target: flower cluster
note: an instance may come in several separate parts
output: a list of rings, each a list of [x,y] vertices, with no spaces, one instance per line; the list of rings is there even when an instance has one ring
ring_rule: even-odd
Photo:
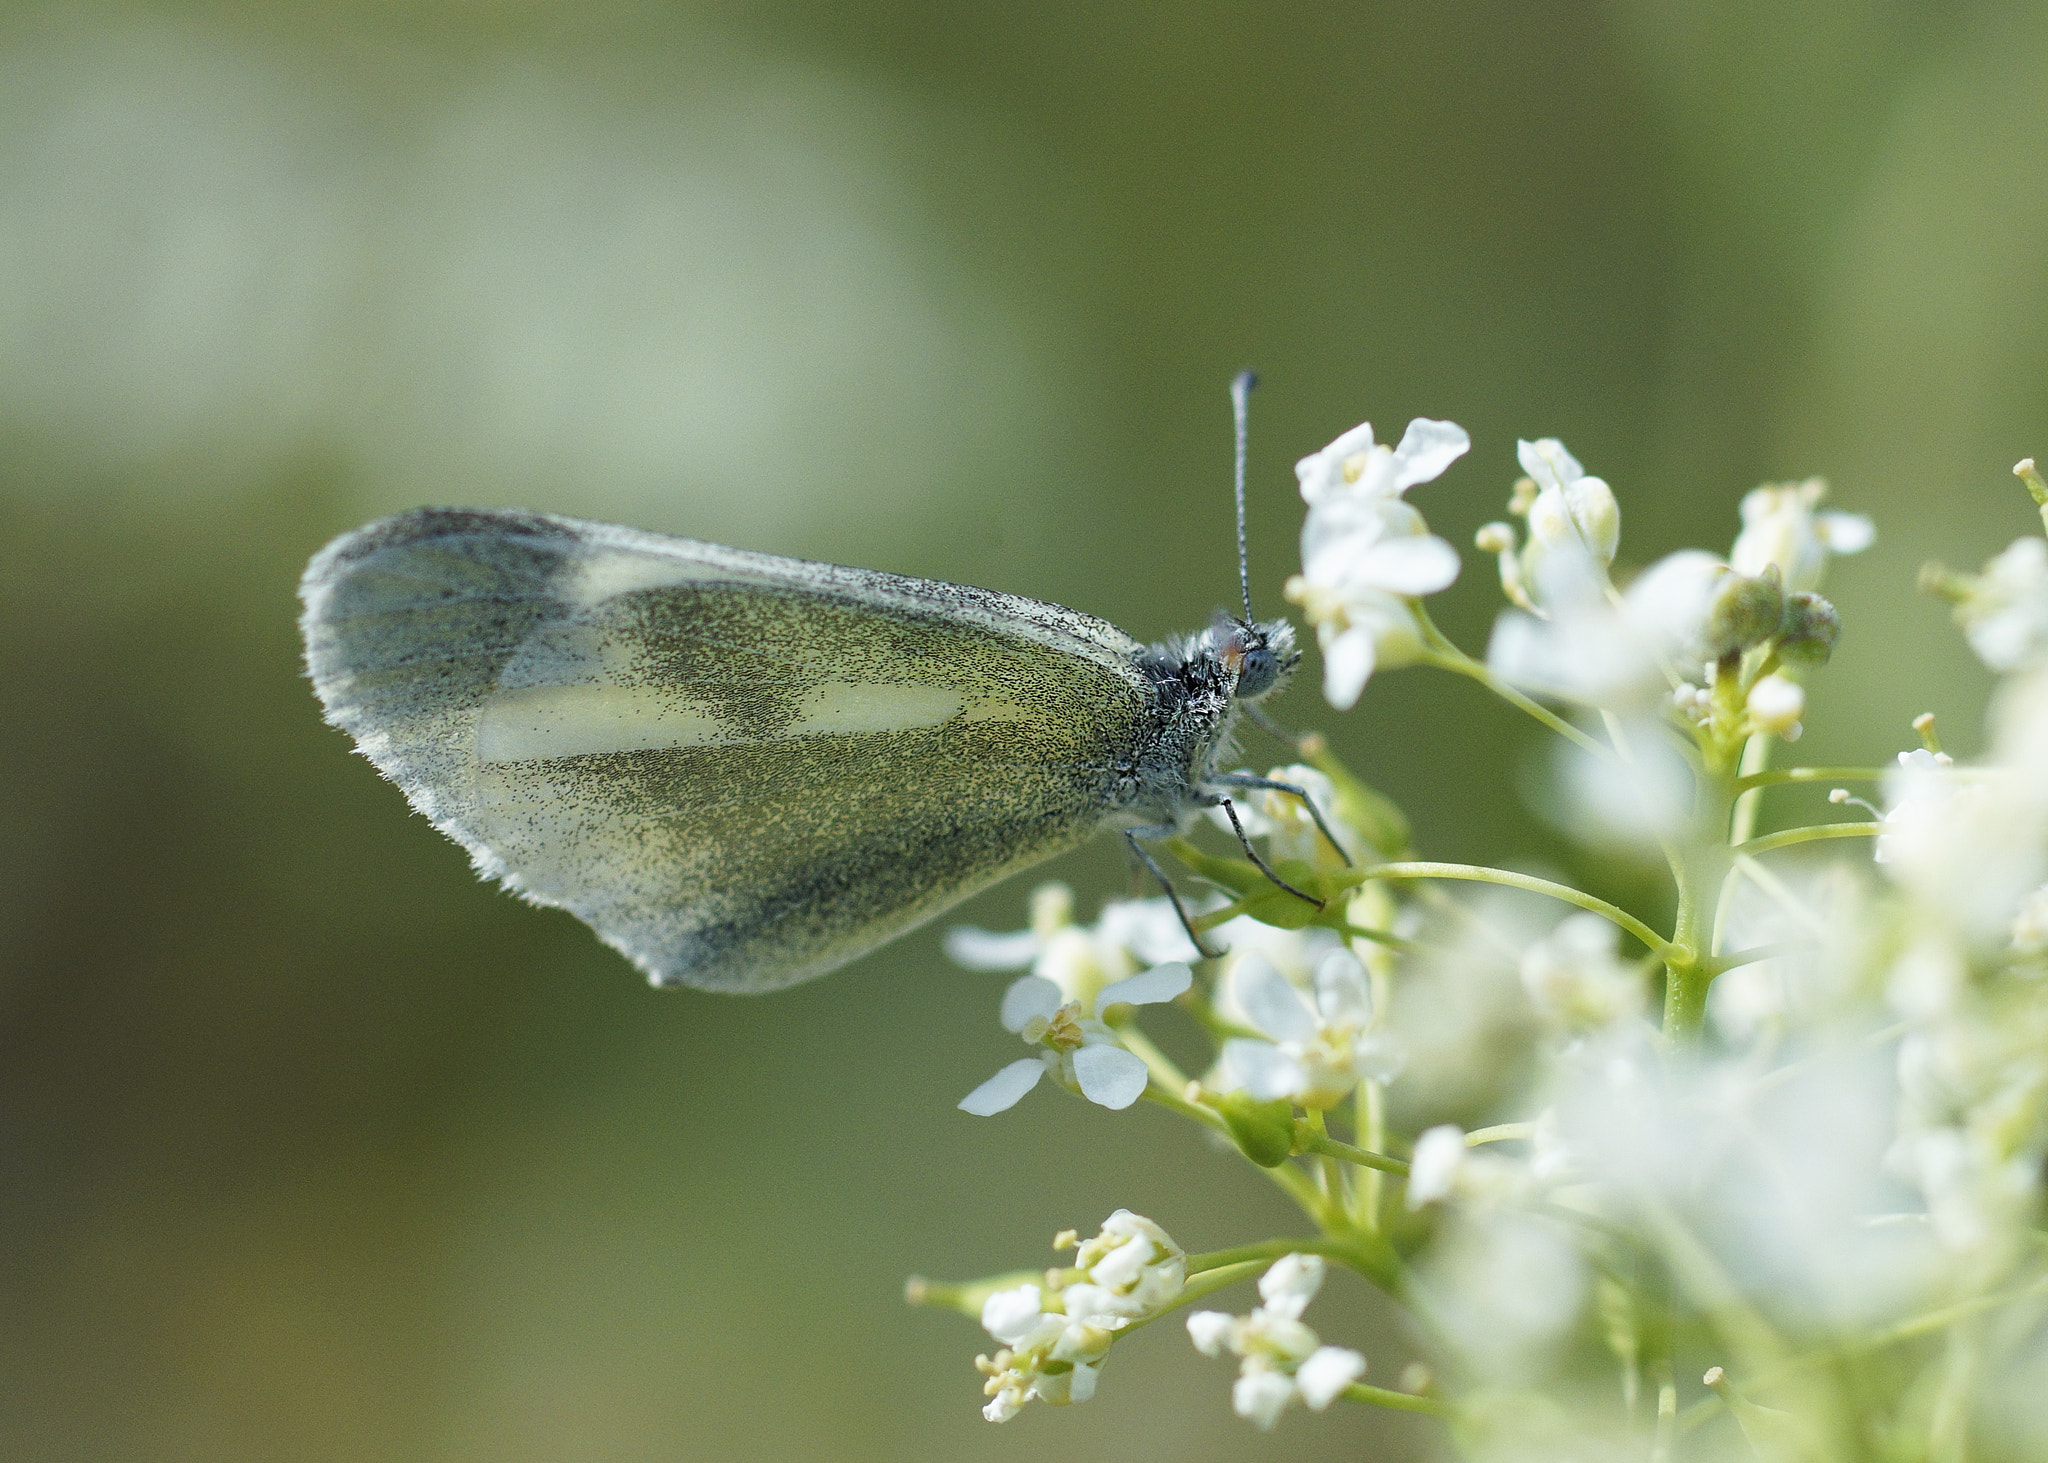
[[[1114,1211],[1094,1238],[1079,1244],[1073,1268],[1049,1271],[1043,1283],[1029,1282],[988,1294],[979,1314],[983,1327],[1004,1346],[993,1356],[977,1356],[976,1367],[986,1376],[984,1417],[993,1422],[1009,1421],[1033,1397],[1056,1407],[1087,1400],[1094,1395],[1098,1371],[1119,1331],[1161,1313],[1178,1299],[1186,1282],[1186,1255],[1158,1225],[1125,1209]],[[1075,1244],[1077,1237],[1071,1231],[1055,1239],[1055,1250]]]
[[[1309,509],[1302,535],[1302,573],[1289,581],[1285,593],[1317,630],[1324,657],[1326,696],[1340,710],[1354,705],[1375,670],[1413,663],[1424,649],[1424,633],[1413,601],[1453,584],[1460,568],[1455,549],[1429,532],[1422,515],[1401,497],[1408,488],[1434,480],[1470,448],[1469,436],[1454,423],[1417,418],[1410,423],[1397,448],[1377,444],[1370,423],[1360,425],[1295,466],[1301,494]]]
[[[1215,1311],[1197,1311],[1187,1316],[1187,1331],[1197,1350],[1213,1358],[1227,1351],[1241,1358],[1240,1374],[1232,1390],[1232,1410],[1263,1430],[1270,1430],[1287,1407],[1297,1401],[1320,1413],[1367,1370],[1367,1360],[1355,1350],[1324,1345],[1300,1317],[1323,1283],[1326,1263],[1319,1255],[1290,1253],[1275,1263],[1259,1280],[1260,1305],[1243,1317]]]
[[[1349,708],[1380,669],[1429,665],[1478,681],[1554,735],[1554,775],[1537,802],[1597,855],[1606,888],[1662,890],[1633,907],[1522,868],[1423,861],[1404,817],[1312,736],[1266,780],[1301,788],[1335,840],[1294,793],[1252,792],[1237,807],[1245,832],[1318,899],[1278,898],[1260,865],[1174,846],[1217,894],[1186,908],[1214,959],[1194,948],[1168,900],[1115,902],[1084,927],[1058,885],[1034,895],[1031,929],[1008,936],[956,930],[948,948],[970,968],[1025,970],[1003,999],[1003,1026],[1035,1046],[961,1105],[996,1113],[1048,1076],[1105,1109],[1149,1099],[1255,1164],[1316,1232],[1184,1256],[1155,1226],[1120,1211],[1065,1271],[925,1291],[980,1318],[1005,1349],[984,1360],[991,1418],[1091,1395],[1109,1345],[1137,1323],[1258,1276],[1258,1304],[1185,1317],[1196,1349],[1241,1363],[1229,1405],[1257,1427],[1343,1402],[1439,1416],[1468,1458],[1995,1459],[2048,1456],[2048,1244],[2048,536],[2022,536],[1977,572],[1922,571],[1997,682],[1982,756],[1944,752],[1931,714],[1854,766],[1773,766],[1808,723],[1842,620],[1821,589],[1831,558],[1871,546],[1869,519],[1826,509],[1817,479],[1751,490],[1726,549],[1678,548],[1632,570],[1616,492],[1552,437],[1519,443],[1506,518],[1479,531],[1505,597],[1485,657],[1470,657],[1433,625],[1424,599],[1454,581],[1458,558],[1402,494],[1441,475],[1469,446],[1454,425],[1419,418],[1392,449],[1361,425],[1297,467],[1308,516],[1292,598],[1319,630],[1329,704]],[[1323,1342],[1302,1316],[1326,1277],[1347,1273],[1411,1315],[1424,1355],[1393,1388],[1366,1384],[1364,1356]],[[1139,1028],[1166,1003],[1210,1039],[1189,1073]],[[2026,462],[2019,472],[2048,524],[2048,483]]]

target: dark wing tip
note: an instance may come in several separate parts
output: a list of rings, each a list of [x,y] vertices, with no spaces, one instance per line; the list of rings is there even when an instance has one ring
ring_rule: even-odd
[[[345,576],[350,569],[384,550],[407,547],[438,538],[487,532],[498,536],[515,538],[560,539],[575,536],[563,521],[544,514],[514,509],[495,510],[428,506],[406,510],[335,537],[312,558],[301,581],[301,599]]]

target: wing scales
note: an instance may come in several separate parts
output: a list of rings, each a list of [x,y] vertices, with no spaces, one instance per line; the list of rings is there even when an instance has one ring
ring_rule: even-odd
[[[1023,866],[1086,839],[1104,820],[1109,765],[1147,708],[1134,642],[1104,623],[1046,604],[955,586],[782,559],[539,515],[421,510],[345,536],[313,562],[304,585],[309,667],[329,715],[485,872],[537,902],[569,907],[658,981],[759,991],[825,973]]]

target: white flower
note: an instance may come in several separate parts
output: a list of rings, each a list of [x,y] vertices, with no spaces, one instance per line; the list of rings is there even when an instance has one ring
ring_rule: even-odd
[[[1465,1164],[1468,1151],[1463,1130],[1456,1125],[1444,1124],[1430,1128],[1417,1137],[1412,1155],[1406,1187],[1406,1205],[1411,1211],[1449,1196],[1453,1191],[1459,1172]]]
[[[1024,931],[995,933],[964,925],[948,930],[944,943],[949,959],[971,970],[1015,970],[1029,967],[1034,974],[1054,982],[1069,999],[1091,1004],[1105,986],[1151,966],[1199,958],[1168,898],[1107,902],[1095,926],[1079,926],[1072,923],[1073,895],[1066,885],[1051,881],[1035,890],[1030,899],[1030,927]]]
[[[1437,479],[1470,445],[1469,435],[1453,422],[1416,418],[1410,422],[1399,445],[1391,449],[1376,442],[1369,421],[1347,431],[1319,452],[1299,460],[1295,469],[1304,501],[1312,508],[1340,499],[1397,499],[1407,488]]]
[[[1924,908],[1974,941],[2006,943],[2021,903],[2048,873],[2044,834],[2048,834],[2048,789],[2035,763],[2048,751],[2025,743],[2048,733],[2034,712],[2048,709],[2048,703],[2029,709],[2030,696],[2004,696],[1994,764],[1961,771],[1944,755],[1919,750],[1899,755],[1899,768],[1886,779],[1885,831],[1877,841],[1876,857],[1895,882],[1916,895]],[[2008,682],[2007,693],[2029,688]]]
[[[1114,1324],[1098,1326],[1091,1317],[1071,1317],[1060,1311],[1045,1311],[1041,1286],[1029,1283],[989,1295],[982,1310],[982,1324],[995,1339],[1006,1344],[993,1357],[977,1356],[976,1367],[986,1375],[984,1417],[991,1422],[1009,1421],[1032,1397],[1056,1406],[1088,1400],[1094,1393],[1098,1368],[1114,1338],[1114,1331],[1127,1323],[1121,1318],[1109,1318]]]
[[[1540,582],[1542,561],[1554,550],[1569,545],[1585,553],[1603,568],[1612,562],[1618,543],[1620,510],[1606,481],[1588,475],[1558,439],[1546,438],[1533,442],[1517,440],[1518,461],[1539,490],[1528,510],[1529,543],[1524,552],[1523,574]]]
[[[1874,542],[1874,527],[1867,515],[1814,511],[1827,489],[1818,477],[1799,483],[1761,486],[1745,494],[1739,509],[1743,525],[1730,553],[1730,565],[1740,574],[1756,577],[1775,564],[1786,592],[1817,590],[1829,555],[1858,554]]]
[[[1989,668],[2002,673],[2016,669],[2048,648],[2048,540],[2025,536],[1989,561],[1979,575],[1957,577],[1961,593],[1953,612],[1972,649]]]
[[[1599,573],[1586,555],[1565,545],[1548,555],[1530,587],[1545,619],[1510,609],[1496,623],[1486,660],[1490,669],[1504,680],[1538,693],[1608,708],[1637,706],[1667,694],[1666,672],[1677,665],[1698,665],[1715,592],[1729,569],[1718,558],[1697,550],[1683,550],[1665,557],[1636,577],[1617,607],[1607,599]]]
[[[1221,1356],[1226,1350],[1242,1358],[1240,1374],[1232,1389],[1233,1410],[1265,1431],[1272,1428],[1285,1408],[1297,1399],[1314,1411],[1322,1411],[1366,1371],[1366,1359],[1353,1349],[1325,1346],[1300,1317],[1324,1279],[1324,1263],[1320,1256],[1291,1254],[1276,1262],[1260,1280],[1261,1304],[1242,1318],[1217,1311],[1197,1311],[1186,1318],[1190,1339],[1205,1356]]]
[[[1399,496],[1409,487],[1434,479],[1469,448],[1469,438],[1456,424],[1419,418],[1411,422],[1397,449],[1374,443],[1370,423],[1362,424],[1296,465],[1303,498],[1310,505],[1301,540],[1303,572],[1289,581],[1285,592],[1317,629],[1325,661],[1325,697],[1342,710],[1353,705],[1375,669],[1408,664],[1422,652],[1422,633],[1409,601],[1445,588],[1457,578],[1458,553],[1446,541],[1429,533],[1423,517]]]
[[[1056,982],[1039,975],[1023,976],[1006,990],[1001,1009],[1002,1026],[1042,1050],[1036,1055],[1011,1063],[960,1101],[960,1110],[985,1117],[1011,1108],[1049,1072],[1064,1085],[1107,1109],[1120,1110],[1136,1102],[1150,1080],[1144,1061],[1123,1047],[1098,1014],[1117,1004],[1139,1005],[1170,1001],[1188,989],[1193,978],[1189,966],[1175,962],[1111,984],[1089,1002],[1068,1000]]]
[[[976,1367],[986,1375],[984,1416],[991,1422],[1009,1421],[1032,1397],[1057,1406],[1088,1400],[1094,1393],[1099,1369],[1119,1329],[1159,1313],[1178,1299],[1185,1282],[1185,1254],[1156,1222],[1120,1208],[1106,1220],[1100,1233],[1080,1246],[1075,1260],[1079,1276],[1053,1291],[1032,1282],[989,1294],[982,1307],[982,1326],[1005,1347],[993,1357],[977,1356]]]
[[[1134,1322],[1159,1313],[1179,1299],[1186,1277],[1185,1253],[1157,1223],[1126,1209],[1118,1209],[1109,1217],[1095,1237],[1078,1245],[1075,1262],[1085,1278],[1062,1291],[1069,1314],[1078,1310],[1097,1315],[1118,1315]]]
[[[1619,931],[1608,920],[1587,911],[1567,916],[1543,939],[1532,944],[1523,954],[1519,972],[1525,989],[1539,1012],[1568,1031],[1595,1031],[1641,1014],[1645,981],[1641,970],[1619,956]]]
[[[1799,684],[1781,675],[1774,673],[1758,678],[1746,696],[1746,708],[1755,730],[1777,734],[1788,741],[1797,740],[1805,707],[1805,692]]]
[[[1315,970],[1313,1004],[1265,958],[1251,952],[1234,965],[1228,977],[1235,1005],[1267,1039],[1232,1038],[1224,1043],[1220,1069],[1227,1089],[1242,1088],[1261,1100],[1287,1098],[1308,1108],[1327,1108],[1343,1100],[1363,1081],[1390,1082],[1402,1065],[1399,1049],[1390,1036],[1375,1028],[1369,983],[1355,955],[1339,948],[1326,955]]]
[[[1326,866],[1341,865],[1342,859],[1321,834],[1304,800],[1289,793],[1265,789],[1247,790],[1231,799],[1247,836],[1268,838],[1268,858],[1274,862],[1291,859]],[[1267,780],[1285,782],[1303,788],[1341,839],[1348,832],[1335,816],[1336,794],[1332,781],[1316,768],[1299,764],[1272,768]],[[1233,832],[1227,813],[1219,806],[1210,810],[1210,819],[1226,832]],[[1346,842],[1353,847],[1363,843],[1354,833]]]

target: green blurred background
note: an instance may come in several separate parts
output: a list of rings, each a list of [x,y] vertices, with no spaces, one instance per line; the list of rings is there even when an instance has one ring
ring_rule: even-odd
[[[1474,454],[1414,498],[1454,542],[1502,511],[1516,436],[1559,435],[1622,496],[1626,560],[1729,539],[1745,487],[1817,471],[1880,523],[1880,546],[1833,577],[1848,633],[1808,721],[1814,759],[1884,757],[1928,706],[1969,747],[1986,682],[1911,576],[1923,557],[1970,565],[2033,524],[2009,465],[2048,446],[2047,9],[1995,0],[1531,0],[1527,3],[535,3],[307,3],[9,7],[0,30],[0,1455],[31,1460],[466,1460],[1116,1458],[1121,1461],[1429,1455],[1427,1426],[1354,1408],[1261,1437],[1227,1415],[1228,1372],[1162,1327],[1118,1348],[1096,1402],[994,1428],[979,1420],[972,1325],[900,1304],[901,1281],[1044,1263],[1049,1235],[1129,1204],[1199,1249],[1289,1229],[1262,1183],[1152,1111],[1115,1117],[1046,1091],[995,1121],[955,1113],[956,1098],[1017,1053],[992,1020],[1002,979],[949,969],[928,930],[819,985],[753,1001],[652,991],[572,920],[493,893],[320,719],[299,673],[292,587],[310,552],[363,519],[418,502],[515,504],[1053,598],[1152,637],[1198,625],[1232,594],[1226,379],[1255,363],[1252,570],[1267,614],[1294,556],[1293,459],[1359,421],[1447,415],[1472,430]],[[1281,714],[1320,727],[1408,808],[1434,856],[1548,862],[1648,899],[1629,869],[1587,868],[1521,806],[1537,743],[1471,687],[1410,671],[1381,678],[1349,718],[1321,707],[1313,669]],[[1319,1322],[1395,1377],[1407,1344],[1370,1301],[1334,1281]],[[1476,650],[1499,598],[1471,551],[1440,618]],[[1112,849],[1058,867],[1093,902],[1123,884]],[[1024,881],[969,906],[980,924],[1021,924]]]

